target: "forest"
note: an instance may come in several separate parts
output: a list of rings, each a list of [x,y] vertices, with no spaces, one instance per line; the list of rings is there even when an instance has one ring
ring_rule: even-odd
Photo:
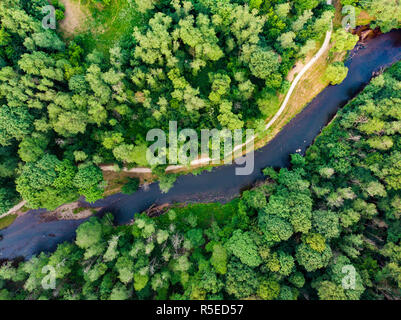
[[[178,121],[178,129],[191,128],[199,132],[203,129],[233,129],[248,128],[263,131],[265,123],[279,108],[279,97],[287,91],[290,84],[285,78],[296,63],[318,48],[334,17],[334,7],[318,0],[191,0],[135,0],[134,10],[142,16],[128,33],[105,52],[90,48],[84,35],[78,34],[67,42],[54,30],[42,28],[42,7],[48,4],[46,0],[3,0],[0,7],[0,216],[22,199],[27,202],[26,207],[53,209],[84,196],[89,203],[101,198],[107,185],[99,165],[114,164],[120,167],[149,167],[146,158],[147,147],[146,134],[150,129],[159,128],[168,133],[168,123],[172,120]],[[395,0],[366,3],[353,0],[340,0],[343,5],[353,4],[375,16],[372,27],[379,26],[385,32],[399,25],[401,18],[401,5]],[[340,28],[335,32],[333,52],[345,52],[353,48],[357,39]],[[338,61],[328,66],[327,77],[333,85],[339,83],[347,76],[347,68]],[[164,184],[161,190],[167,190],[175,178],[165,176],[163,166],[151,168]],[[57,22],[64,19],[64,7],[61,2],[54,0]],[[114,5],[109,1],[102,0],[102,5],[106,8]]]
[[[291,168],[277,170],[269,168],[264,169],[265,181],[228,204],[202,204],[172,207],[163,215],[151,218],[145,214],[137,215],[132,225],[114,226],[112,215],[106,214],[102,219],[93,217],[77,229],[75,242],[60,244],[53,254],[42,253],[25,262],[8,262],[0,268],[0,298],[7,299],[213,299],[315,300],[399,299],[401,294],[401,111],[401,63],[397,63],[382,74],[378,75],[359,95],[344,107],[308,150],[305,157],[296,154],[291,157]],[[42,283],[44,266],[52,266],[56,271],[56,290],[43,290]],[[354,287],[344,288],[344,267],[356,270]]]
[[[70,41],[64,41],[56,31],[42,29],[41,22],[43,15],[41,8],[47,4],[46,0],[3,0],[0,4],[0,214],[4,213],[21,199],[26,200],[26,208],[44,208],[52,210],[65,203],[74,201],[83,195],[89,203],[101,198],[106,185],[99,164],[116,164],[122,167],[149,166],[146,159],[147,142],[146,135],[150,129],[157,128],[168,131],[168,121],[177,120],[179,129],[192,128],[199,132],[203,129],[233,129],[248,128],[263,130],[266,118],[278,110],[277,96],[288,91],[289,83],[285,78],[295,62],[317,48],[331,24],[335,9],[324,1],[312,0],[251,0],[195,0],[191,1],[171,0],[150,1],[136,0],[135,5],[145,21],[132,29],[130,35],[104,53],[96,49],[89,51],[84,37],[78,34]],[[58,1],[54,1],[58,21],[64,19],[63,7]],[[162,174],[165,169],[158,167],[153,170]],[[109,1],[104,1],[103,6],[114,5]],[[337,69],[333,70],[338,80]]]
[[[131,225],[114,226],[112,214],[91,218],[76,230],[76,241],[61,243],[54,253],[41,253],[26,261],[2,262],[0,268],[0,300],[40,299],[44,300],[209,299],[316,300],[401,299],[401,62],[374,78],[364,90],[344,107],[308,150],[305,156],[291,155],[291,168],[265,168],[263,181],[227,204],[172,205],[164,215],[151,217],[144,213],[135,213],[135,221]],[[83,33],[67,39],[57,30],[43,29],[42,21],[47,0],[0,0],[0,216],[20,201],[25,199],[27,208],[44,208],[51,210],[84,196],[89,203],[103,198],[106,184],[100,165],[114,164],[120,167],[150,167],[145,156],[148,145],[146,134],[150,129],[159,128],[168,133],[169,120],[176,120],[180,129],[252,129],[262,132],[266,122],[279,108],[279,97],[286,93],[291,83],[286,79],[295,64],[318,50],[335,16],[335,8],[319,0],[133,0],[134,10],[140,17],[128,32],[104,50],[93,46]],[[367,15],[371,27],[386,32],[401,26],[401,3],[397,0],[340,0],[341,5],[355,6],[357,15]],[[349,52],[359,38],[339,27],[333,33],[330,55]],[[349,72],[341,60],[329,64],[325,75],[332,85],[340,84]],[[44,289],[45,266],[55,269],[56,285],[55,290]],[[164,172],[165,166],[151,167],[163,183],[160,189],[167,191],[173,182]],[[58,23],[64,19],[64,6],[59,0],[52,0]],[[88,0],[89,5],[106,9],[114,5],[111,0]],[[353,287],[344,286],[344,270],[355,270]],[[138,187],[138,181],[133,179],[121,191],[132,194]]]

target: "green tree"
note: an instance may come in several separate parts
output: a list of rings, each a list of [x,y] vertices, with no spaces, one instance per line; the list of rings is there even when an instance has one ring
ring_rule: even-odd
[[[309,245],[304,244],[300,244],[296,249],[296,258],[299,264],[305,268],[309,272],[317,270],[323,268],[327,266],[332,255],[331,247],[327,246],[325,248],[321,253],[317,251],[312,249]]]
[[[348,72],[348,68],[344,66],[345,65],[341,62],[334,62],[327,67],[327,69],[325,73],[325,77],[332,85],[336,85],[341,83],[347,76]]]
[[[255,77],[262,79],[267,79],[270,74],[274,73],[278,70],[279,64],[279,59],[276,53],[271,50],[265,49],[259,49],[252,53],[250,60],[250,64],[249,66],[252,73]]]
[[[334,33],[332,40],[334,43],[334,45],[331,50],[334,52],[341,52],[351,50],[354,48],[359,39],[359,37],[358,36],[348,32],[341,28]]]
[[[256,267],[260,265],[262,261],[258,253],[256,245],[252,238],[250,233],[244,233],[240,230],[236,230],[226,244],[226,248],[233,254],[241,260],[241,262],[251,267]]]
[[[93,202],[101,198],[103,194],[103,189],[99,186],[103,179],[103,175],[101,169],[91,164],[86,164],[79,166],[78,171],[73,180],[73,185],[78,189],[79,193],[85,196],[88,202]]]

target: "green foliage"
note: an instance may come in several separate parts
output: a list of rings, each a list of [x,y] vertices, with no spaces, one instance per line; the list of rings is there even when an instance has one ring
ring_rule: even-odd
[[[167,193],[173,186],[177,178],[177,175],[175,174],[165,174],[160,177],[159,186],[159,187],[162,192],[163,193]]]
[[[14,222],[17,217],[17,215],[15,214],[10,214],[12,215],[8,215],[2,218],[0,218],[0,230],[6,228]]]
[[[270,280],[263,280],[260,284],[258,290],[258,294],[262,299],[267,300],[273,300],[277,298],[280,292],[280,287],[279,283],[273,280],[269,279]]]
[[[279,58],[273,51],[260,49],[251,54],[250,60],[250,69],[253,75],[258,78],[265,79],[277,70],[279,66]]]
[[[102,226],[100,222],[94,218],[92,217],[89,221],[79,226],[76,232],[76,241],[75,241],[77,245],[78,246],[83,249],[87,249],[97,244],[101,241],[102,237]]]
[[[348,68],[344,66],[345,65],[341,62],[334,62],[328,66],[325,75],[326,79],[333,85],[336,85],[341,83],[346,77],[348,73]]]
[[[340,232],[339,219],[336,213],[329,211],[314,211],[312,217],[313,215],[313,225],[318,232],[323,235],[326,239],[339,237]]]
[[[139,179],[135,178],[129,178],[128,184],[127,182],[122,188],[122,193],[127,194],[131,194],[137,191],[139,187],[140,181],[139,183]]]
[[[138,11],[142,13],[146,13],[146,11],[154,9],[155,4],[159,3],[158,2],[158,0],[135,0],[135,3],[137,6]]]
[[[173,207],[166,215],[151,219],[144,214],[136,215],[132,225],[112,226],[110,214],[101,219],[93,217],[78,227],[75,242],[60,244],[54,253],[42,253],[18,264],[4,263],[0,268],[0,299],[93,299],[114,300],[137,299],[274,299],[291,300],[299,298],[352,300],[375,297],[399,298],[401,266],[400,226],[401,198],[400,99],[401,65],[397,64],[373,80],[363,92],[346,106],[316,140],[304,158],[299,155],[291,156],[291,169],[265,169],[266,182],[227,204],[203,204]],[[65,48],[52,31],[44,32],[39,25],[40,9],[32,5],[21,8],[18,1],[3,0],[0,4],[0,104],[0,212],[4,212],[16,201],[15,188],[32,208],[44,207],[51,209],[84,195],[89,202],[101,198],[103,190],[103,173],[93,162],[109,161],[128,164],[147,165],[144,155],[146,131],[155,127],[167,129],[169,119],[176,118],[181,126],[241,128],[271,112],[268,106],[284,86],[284,79],[296,56],[303,56],[329,27],[333,12],[318,0],[272,1],[251,0],[249,4],[253,11],[239,1],[166,1],[135,1],[147,20],[125,44],[119,43],[106,58],[96,51],[86,56],[79,39]],[[376,16],[383,30],[398,25],[397,4],[393,3],[394,17],[389,19],[387,6],[381,2],[369,8]],[[42,269],[46,264],[56,268],[57,289],[51,295],[41,287]],[[342,31],[336,31],[333,51],[351,50],[356,38]],[[329,66],[328,76],[333,83],[341,82],[347,71],[342,63]],[[343,267],[355,267],[355,287],[347,290],[343,285]],[[162,175],[160,187],[166,193],[175,180],[176,175]],[[124,188],[131,192],[137,185],[136,179]]]
[[[326,246],[322,252],[317,251],[311,248],[311,246],[304,244],[302,244],[297,247],[296,257],[299,264],[305,268],[308,272],[315,271],[322,268],[327,266],[329,262],[332,255],[332,251],[331,251],[330,247]]]
[[[370,15],[372,15],[376,19],[372,27],[379,26],[383,32],[389,32],[391,29],[400,27],[401,17],[401,5],[398,1],[394,0],[388,0],[384,1],[377,1],[361,2],[362,8],[366,9]]]
[[[238,260],[232,260],[228,266],[228,270],[226,274],[226,285],[225,289],[228,294],[233,296],[238,299],[247,298],[254,294],[258,287],[259,283],[256,272],[252,269],[246,265],[238,262]]]
[[[257,247],[251,236],[252,235],[248,233],[244,233],[240,230],[236,230],[231,238],[227,241],[226,246],[229,251],[238,258],[239,258],[242,263],[251,267],[256,267],[260,265],[262,261],[257,251]]]
[[[299,1],[280,2],[254,1],[248,5],[244,2],[227,0],[217,3],[206,1],[133,1],[119,0],[112,3],[108,0],[90,1],[88,7],[93,17],[87,22],[91,30],[104,30],[95,45],[93,35],[79,34],[66,45],[53,30],[44,30],[41,26],[41,6],[47,3],[41,0],[36,2],[3,0],[0,10],[0,146],[9,147],[8,154],[18,156],[10,167],[8,162],[0,162],[0,168],[9,166],[10,170],[7,183],[10,197],[2,202],[5,212],[15,200],[15,189],[34,208],[42,207],[53,209],[63,203],[77,199],[81,194],[91,203],[101,197],[104,185],[97,165],[104,162],[130,166],[149,166],[146,157],[147,147],[146,136],[149,130],[156,128],[168,131],[169,121],[174,118],[178,121],[180,128],[194,128],[199,134],[201,129],[225,127],[229,129],[254,128],[278,110],[280,101],[277,94],[289,88],[285,79],[305,41],[323,36],[330,11],[322,4]],[[62,179],[72,178],[72,183],[53,188],[51,179],[56,179],[56,161],[48,166],[46,184],[38,184],[36,178],[28,176],[48,157],[56,156],[70,173]],[[174,175],[161,176],[160,186],[163,192],[168,192],[175,179]],[[58,21],[63,18],[64,6],[60,1],[53,1]],[[135,189],[135,182],[125,185],[123,192],[132,193]],[[309,31],[300,37],[295,36],[306,24]],[[73,163],[75,177],[64,159]],[[21,176],[14,170],[19,162],[21,167]]]
[[[350,33],[346,31],[342,28],[341,28],[337,30],[336,31],[333,35],[332,41],[334,42],[334,45],[331,50],[334,52],[340,52],[352,50],[355,46],[359,39],[359,37]]]
[[[215,269],[216,273],[224,275],[227,271],[227,263],[228,257],[227,253],[225,249],[221,244],[218,243],[213,245],[213,250],[212,255],[210,261],[212,265]]]
[[[42,158],[35,162],[26,163],[22,169],[21,175],[16,179],[17,190],[27,202],[31,208],[43,208],[54,209],[64,203],[73,201],[77,197],[75,191],[72,187],[72,179],[75,172],[73,167],[66,161],[62,162],[52,155],[45,154]]]
[[[85,196],[88,202],[93,202],[101,198],[104,191],[99,187],[99,183],[103,180],[103,175],[101,170],[97,167],[91,164],[86,164],[88,165],[83,165],[79,166],[78,171],[73,180],[73,185],[77,188],[79,193]]]

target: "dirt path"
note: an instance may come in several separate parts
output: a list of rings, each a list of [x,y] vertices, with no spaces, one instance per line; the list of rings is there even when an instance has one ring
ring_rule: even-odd
[[[22,213],[21,209],[25,206],[26,202],[27,201],[22,201],[16,205],[12,208],[6,213],[0,216],[0,218],[4,218],[6,216],[14,214],[21,215]]]
[[[295,65],[290,71],[287,76],[286,80],[290,82],[291,83],[299,72],[304,68],[305,64],[306,63],[302,60],[299,60]],[[310,58],[308,57],[304,60],[309,61]]]
[[[318,52],[303,68],[295,78],[290,88],[282,105],[279,110],[266,126],[264,130],[267,130],[273,125],[283,112],[285,110],[294,90],[299,82],[307,71],[319,60],[321,56],[325,53],[329,46],[332,34],[332,28],[327,32],[325,40],[322,46]],[[331,4],[331,0],[328,0],[328,4]]]
[[[287,94],[285,99],[281,106],[281,107],[265,128],[266,131],[275,123],[285,110],[294,90],[301,79],[304,75],[323,55],[327,50],[329,46],[332,34],[332,29],[327,32],[323,45],[313,58],[305,65],[302,62],[297,69],[302,68],[293,81],[290,89]],[[64,32],[71,34],[79,28],[81,22],[85,20],[85,14],[80,5],[80,1],[77,3],[72,0],[60,0],[65,6],[65,19],[60,24],[60,26]],[[147,174],[151,174],[152,170],[148,168],[133,168],[131,169],[123,168],[122,171],[130,173]],[[202,158],[192,161],[191,167],[202,165],[204,163],[208,163],[213,159],[207,158]],[[116,170],[114,165],[104,165],[100,168],[105,172],[111,171],[111,172]],[[166,172],[171,172],[185,168],[184,166],[171,166],[167,167]],[[21,203],[2,216],[5,216],[14,213],[24,205]],[[254,136],[242,145],[235,148],[236,149],[243,147],[255,140]],[[332,0],[327,0],[327,4],[332,4]]]
[[[271,128],[274,123],[278,120],[285,110],[292,95],[295,89],[302,78],[305,74],[324,54],[328,49],[330,44],[332,33],[333,25],[330,29],[326,34],[324,42],[320,49],[306,65],[301,64],[300,68],[302,68],[294,79],[288,92],[280,108],[274,116],[265,127],[265,131]],[[128,169],[125,168],[121,169],[125,172],[136,173],[152,173],[151,169],[145,168],[138,168]],[[205,158],[201,158],[191,162],[191,167],[196,166],[203,164],[208,164],[215,159]],[[231,155],[238,149],[245,147],[256,139],[256,136],[254,136],[249,139],[243,144],[235,147]],[[170,166],[166,168],[166,172],[171,172],[177,170],[183,169],[185,167],[180,165]],[[115,166],[103,166],[101,169],[104,171],[113,171]],[[327,0],[327,4],[331,5],[333,0]]]
[[[85,23],[89,16],[90,16],[86,9],[82,6],[80,0],[59,0],[64,4],[65,8],[65,17],[60,23],[60,29],[64,32],[66,36],[70,36],[78,31],[82,31],[86,23]]]

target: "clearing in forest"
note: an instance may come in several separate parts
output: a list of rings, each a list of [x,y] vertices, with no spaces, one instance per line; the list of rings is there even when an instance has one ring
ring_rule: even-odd
[[[118,43],[123,37],[130,37],[135,26],[139,26],[144,23],[144,15],[138,12],[135,7],[134,2],[129,0],[112,0],[108,5],[94,4],[88,0],[60,0],[65,6],[65,19],[60,24],[60,30],[66,38],[71,38],[79,35],[82,40],[86,50],[90,51],[96,48],[104,53],[108,53],[109,49]]]
[[[86,21],[89,20],[90,16],[85,7],[81,5],[81,1],[67,0],[59,0],[65,7],[65,18],[59,22],[59,26],[60,30],[64,35],[66,37],[70,37],[79,32],[83,31],[86,25]]]

